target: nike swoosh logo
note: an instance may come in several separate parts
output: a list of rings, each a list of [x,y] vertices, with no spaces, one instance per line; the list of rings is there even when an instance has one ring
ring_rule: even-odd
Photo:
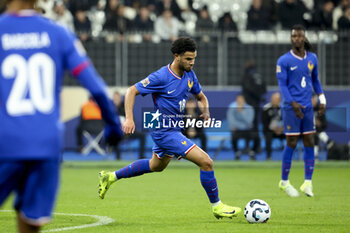
[[[290,70],[292,71],[298,68],[298,66],[293,66],[295,67],[291,67]]]
[[[225,214],[234,214],[235,212],[235,210],[231,212],[222,212]]]
[[[175,89],[171,91],[166,92],[169,94],[173,93],[176,89]]]

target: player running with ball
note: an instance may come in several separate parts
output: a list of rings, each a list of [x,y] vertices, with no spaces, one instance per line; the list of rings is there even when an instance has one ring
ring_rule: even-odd
[[[153,100],[157,113],[165,115],[172,115],[176,116],[184,114],[185,105],[188,98],[189,93],[193,94],[199,103],[202,113],[201,117],[205,120],[210,119],[209,106],[207,98],[204,94],[196,76],[192,69],[197,55],[195,41],[189,38],[180,38],[173,42],[171,50],[174,56],[173,62],[153,73],[143,80],[128,88],[125,97],[125,105],[126,119],[123,129],[125,134],[132,134],[135,130],[135,124],[133,118],[133,111],[135,96],[139,94],[143,95],[152,94]],[[121,169],[114,172],[100,171],[99,194],[100,198],[103,199],[108,188],[116,181],[125,178],[133,177],[153,172],[160,172],[164,170],[174,156],[178,158],[184,158],[196,164],[200,169],[200,177],[201,183],[207,194],[212,206],[212,211],[215,217],[219,218],[226,217],[230,218],[238,215],[242,210],[237,207],[232,207],[224,204],[219,200],[218,188],[213,168],[213,163],[208,154],[183,135],[180,128],[162,128],[154,130],[151,134],[154,142],[152,158],[139,160]],[[176,121],[183,120],[177,117]]]

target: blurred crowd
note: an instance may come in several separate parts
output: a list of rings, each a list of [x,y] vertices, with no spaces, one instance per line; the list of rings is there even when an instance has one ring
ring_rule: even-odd
[[[310,30],[350,30],[350,0],[252,0],[235,3],[239,0],[223,2],[227,5],[219,5],[221,1],[189,0],[39,0],[38,9],[42,11],[45,16],[54,20],[76,32],[81,40],[85,41],[105,34],[107,41],[121,40],[127,32],[128,39],[135,42],[148,41],[173,40],[182,34],[191,35],[197,32],[220,31],[259,30],[279,30],[284,29],[289,30],[293,24],[301,24]],[[246,4],[247,11],[242,14],[238,14],[237,10],[242,11],[242,5]],[[216,10],[219,6],[220,11]]]

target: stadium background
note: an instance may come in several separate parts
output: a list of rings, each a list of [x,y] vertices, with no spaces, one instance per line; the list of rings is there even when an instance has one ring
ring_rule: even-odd
[[[198,10],[207,5],[212,21],[216,22],[226,10],[230,13],[238,28],[238,31],[224,31],[216,29],[209,31],[198,31],[193,28],[196,18],[184,16],[184,22],[178,36],[185,35],[195,38],[198,44],[198,55],[194,69],[208,97],[212,108],[227,108],[239,92],[244,70],[244,63],[250,59],[255,59],[257,70],[262,76],[268,87],[268,92],[262,105],[267,103],[272,92],[278,90],[275,68],[277,58],[290,49],[290,31],[282,29],[278,21],[271,30],[246,31],[247,12],[251,6],[251,1],[230,0],[232,1],[219,0],[213,1],[193,0],[191,9]],[[92,35],[90,40],[84,42],[84,46],[100,74],[109,86],[110,91],[117,90],[124,92],[128,86],[132,85],[145,77],[150,73],[171,62],[170,41],[163,41],[156,38],[150,41],[142,41],[143,32],[125,31],[122,38],[111,41],[107,39],[110,35],[117,36],[119,32],[107,32],[97,25],[102,22],[100,15],[101,11],[92,7],[89,11],[88,15],[92,22]],[[327,113],[327,118],[330,124],[328,132],[335,141],[341,143],[347,143],[350,139],[349,129],[350,87],[350,68],[349,64],[350,52],[350,33],[345,31],[325,30],[310,28],[306,34],[318,56],[320,79],[326,94],[328,107],[332,108]],[[62,118],[66,125],[65,151],[73,150],[76,146],[75,129],[77,125],[80,107],[87,99],[87,94],[74,79],[66,77],[64,81],[64,86],[62,94]],[[142,107],[150,107],[152,100],[148,97],[137,97],[135,108],[135,116],[139,115]],[[122,144],[124,150],[137,151],[137,143],[131,142]],[[209,150],[214,150],[218,146],[218,142],[211,142],[209,137]],[[147,156],[150,156],[151,141],[147,141]],[[231,150],[229,140],[224,145],[224,150]],[[141,122],[141,117],[136,119],[136,123],[140,128]]]

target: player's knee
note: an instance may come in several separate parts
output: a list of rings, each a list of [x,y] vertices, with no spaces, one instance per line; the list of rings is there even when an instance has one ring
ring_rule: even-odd
[[[200,166],[201,170],[206,171],[212,171],[213,169],[213,160],[208,157],[209,158],[205,158],[201,163]]]
[[[288,147],[295,149],[297,145],[298,140],[294,138],[289,139],[288,137],[287,142]]]
[[[156,167],[152,167],[151,170],[154,172],[161,172],[167,167],[163,166],[154,166]]]
[[[313,147],[314,145],[314,138],[312,137],[308,137],[303,139],[305,140],[303,142],[305,147]]]

